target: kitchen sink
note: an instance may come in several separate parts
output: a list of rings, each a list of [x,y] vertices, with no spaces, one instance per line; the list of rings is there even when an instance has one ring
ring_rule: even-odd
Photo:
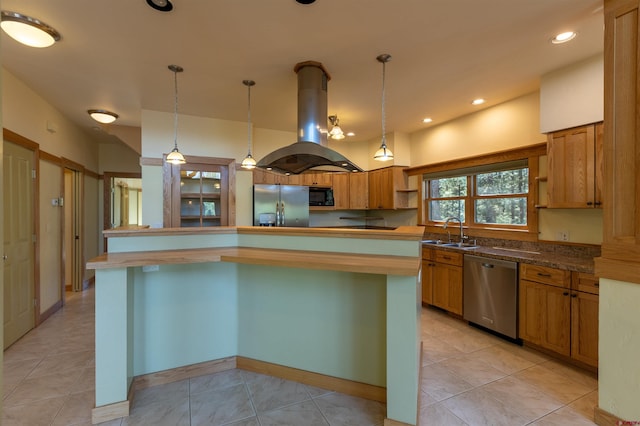
[[[470,243],[460,243],[450,242],[448,243],[441,240],[422,240],[422,243],[437,246],[465,249],[471,249],[478,248],[478,246],[474,244]]]
[[[441,244],[445,247],[450,247],[464,249],[472,249],[480,247],[476,245],[471,243],[466,243],[462,242],[460,243],[451,243]]]

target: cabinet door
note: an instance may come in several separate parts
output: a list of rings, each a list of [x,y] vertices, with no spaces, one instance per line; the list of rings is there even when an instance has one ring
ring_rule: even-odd
[[[304,173],[300,175],[302,180],[302,185],[324,187],[332,187],[332,173],[316,172],[310,172],[308,173]]]
[[[547,183],[548,199],[548,207],[555,208],[581,208],[596,207],[600,205],[600,200],[596,198],[596,152],[595,125],[590,125],[553,133],[548,136],[547,154],[548,162],[548,179]]]
[[[570,356],[570,347],[571,307],[571,298],[568,290],[556,287],[540,284],[544,289],[544,297],[542,314],[543,320],[542,331],[543,329],[542,346],[563,355]]]
[[[393,172],[391,168],[376,170],[369,172],[369,207],[372,209],[393,209],[394,207]]]
[[[433,289],[433,304],[450,312],[462,315],[462,268],[455,266],[445,264],[435,263],[433,267],[432,283]]]
[[[369,178],[367,172],[358,172],[349,174],[349,209],[369,209]]]
[[[422,303],[432,305],[433,303],[433,270],[435,265],[436,264],[429,260],[422,260]]]
[[[163,202],[163,222],[165,227],[180,227],[231,226],[235,224],[234,214],[235,206],[229,190],[233,176],[229,171],[230,165],[235,163],[235,159],[211,159],[204,157],[189,157],[186,164],[180,165],[172,165],[166,162],[163,166],[164,181]]]
[[[571,356],[575,359],[596,367],[598,366],[598,347],[599,307],[599,298],[597,295],[580,292],[573,292],[571,300]]]
[[[344,173],[340,172],[338,173],[334,173],[332,177],[334,204],[334,209],[349,209],[350,203],[350,194],[349,181],[350,177],[349,173]]]
[[[542,314],[544,303],[544,285],[526,280],[520,280],[519,285],[519,337],[524,340],[539,345],[542,343],[542,329],[543,325]]]

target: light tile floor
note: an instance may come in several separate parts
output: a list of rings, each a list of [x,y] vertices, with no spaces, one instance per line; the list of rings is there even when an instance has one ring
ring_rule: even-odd
[[[593,411],[597,403],[597,380],[594,375],[556,361],[535,351],[517,346],[469,326],[435,309],[422,309],[422,334],[424,347],[421,390],[420,425],[592,425]],[[137,391],[130,417],[105,423],[109,425],[234,425],[238,426],[307,425],[382,425],[385,405],[238,369]],[[4,352],[2,425],[57,426],[90,425],[94,396],[94,290],[90,289],[82,293],[67,293],[67,305]]]

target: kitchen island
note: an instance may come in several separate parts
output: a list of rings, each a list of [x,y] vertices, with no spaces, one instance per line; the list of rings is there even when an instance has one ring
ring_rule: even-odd
[[[133,231],[105,231],[110,251],[91,260],[87,268],[96,269],[96,407],[93,413],[94,423],[128,415],[130,402],[136,388],[237,367],[266,373],[385,402],[387,406],[386,424],[416,424],[420,344],[420,276],[422,227],[401,227],[395,230],[368,230],[304,228],[216,227],[191,229],[145,229]]]

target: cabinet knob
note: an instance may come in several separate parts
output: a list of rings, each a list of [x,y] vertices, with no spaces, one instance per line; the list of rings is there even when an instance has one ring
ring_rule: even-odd
[[[577,298],[578,295],[574,293],[574,294],[571,295],[572,298]]]
[[[591,202],[588,202],[586,204],[589,206],[591,206],[595,203]]]
[[[563,296],[567,296],[570,294],[567,292],[563,292]]]

